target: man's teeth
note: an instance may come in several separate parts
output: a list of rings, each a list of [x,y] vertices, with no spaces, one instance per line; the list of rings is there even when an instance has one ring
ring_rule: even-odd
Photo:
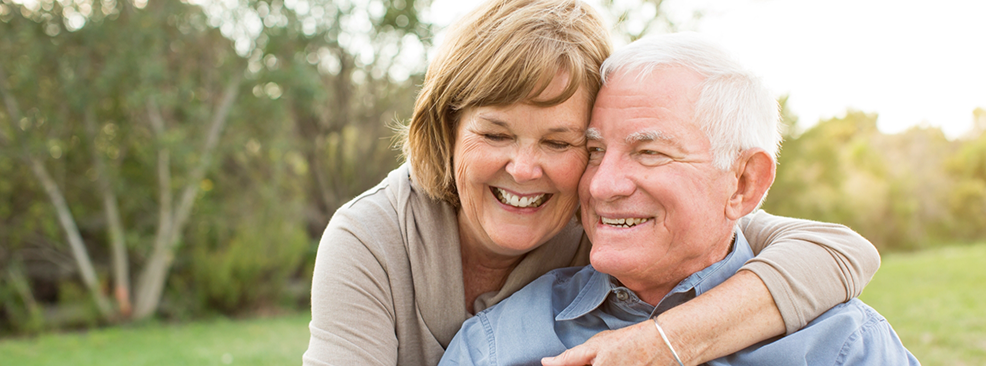
[[[622,218],[614,219],[602,218],[601,220],[603,224],[618,227],[629,228],[648,221],[650,218]]]
[[[521,197],[517,196],[498,188],[495,189],[496,195],[500,202],[511,206],[522,208],[533,207],[539,207],[544,202],[545,194],[541,194],[536,196],[526,197]]]

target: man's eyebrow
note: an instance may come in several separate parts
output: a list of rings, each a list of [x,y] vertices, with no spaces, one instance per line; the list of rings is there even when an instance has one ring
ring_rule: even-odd
[[[601,134],[598,129],[594,128],[589,128],[585,131],[585,135],[588,141],[597,141],[602,140],[602,138]]]
[[[631,134],[627,136],[625,140],[627,144],[632,144],[640,142],[657,141],[661,141],[670,143],[674,144],[674,139],[664,133],[660,131],[651,130],[649,131],[639,131]]]

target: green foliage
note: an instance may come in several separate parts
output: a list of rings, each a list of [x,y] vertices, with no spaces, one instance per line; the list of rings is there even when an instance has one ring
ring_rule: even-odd
[[[962,219],[961,224],[955,224],[952,228],[959,238],[965,239],[980,238],[986,236],[986,133],[982,133],[978,138],[967,143],[946,161],[948,172],[956,181],[955,186],[948,195],[949,208],[955,217]]]
[[[185,185],[198,188],[190,221],[181,233],[164,300],[166,316],[185,318],[218,312],[232,314],[305,304],[318,237],[336,207],[377,182],[399,162],[390,145],[388,124],[408,116],[424,69],[424,51],[432,37],[432,27],[417,16],[428,0],[341,3],[330,1],[289,2],[248,0],[218,3],[205,9],[180,1],[79,1],[70,4],[46,0],[29,3],[0,0],[0,68],[23,117],[15,120],[5,103],[0,109],[0,237],[0,267],[23,260],[40,306],[64,314],[78,313],[78,274],[53,206],[23,159],[33,155],[48,169],[69,206],[105,293],[112,288],[108,220],[98,182],[105,178],[118,199],[132,284],[151,257],[154,238],[162,228],[163,192],[177,201]],[[228,84],[235,75],[243,75],[243,82],[204,180],[190,174],[200,161],[207,129]],[[20,317],[26,310],[4,286],[4,312]],[[33,329],[10,316],[0,316],[0,332]],[[155,114],[164,122],[160,133],[152,125]],[[95,160],[105,161],[105,172],[96,171]],[[159,182],[162,165],[169,173],[163,184]],[[169,159],[161,164],[162,151]]]
[[[284,291],[289,279],[297,270],[309,248],[310,240],[299,221],[286,221],[281,217],[264,214],[255,214],[235,224],[227,234],[216,233],[216,238],[211,245],[200,245],[192,248],[190,267],[193,288],[206,307],[231,314],[280,304],[274,303],[290,294]],[[220,228],[199,228],[207,233]]]
[[[797,133],[796,117],[785,111],[782,98],[782,114],[789,128],[780,156],[776,180],[764,205],[765,209],[776,214],[842,223],[856,230],[873,242],[881,250],[909,250],[921,248],[933,242],[982,239],[983,232],[971,232],[970,228],[982,227],[973,216],[980,208],[972,198],[979,194],[977,180],[965,183],[955,178],[957,166],[969,166],[969,160],[960,157],[950,158],[960,147],[971,148],[969,142],[947,140],[940,130],[931,128],[913,128],[897,135],[882,134],[876,128],[877,115],[849,110],[844,117],[822,121],[806,131]]]
[[[58,284],[58,295],[59,303],[58,314],[53,316],[49,314],[47,321],[55,328],[66,328],[70,329],[79,328],[89,328],[99,325],[100,314],[91,300],[91,297],[83,285],[75,281],[63,281]]]
[[[839,222],[858,229],[872,227],[873,220],[882,220],[888,212],[890,188],[884,179],[886,172],[881,168],[885,163],[870,144],[876,134],[876,115],[851,111],[843,118],[834,118],[820,123],[797,138],[785,141],[780,158],[777,178],[765,205],[766,210],[783,215],[802,216],[823,221]],[[864,236],[879,244],[887,240],[879,236],[886,233],[864,232]]]
[[[27,334],[36,334],[45,329],[45,320],[41,311],[33,297],[29,292],[30,285],[23,274],[21,266],[13,265],[0,278],[0,303],[2,311],[0,317],[6,317],[9,329],[0,329],[0,335],[10,331]]]

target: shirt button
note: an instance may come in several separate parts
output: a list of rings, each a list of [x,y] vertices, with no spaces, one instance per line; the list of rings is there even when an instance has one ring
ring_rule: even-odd
[[[629,297],[627,291],[620,289],[621,290],[617,290],[616,293],[618,300],[622,301],[626,301],[628,298]]]

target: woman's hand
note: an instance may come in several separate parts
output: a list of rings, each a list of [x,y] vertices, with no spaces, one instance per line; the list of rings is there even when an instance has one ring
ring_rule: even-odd
[[[556,357],[549,357],[542,359],[542,365],[547,366],[616,365],[672,365],[677,364],[671,355],[652,322],[648,320],[628,327],[612,331],[605,331],[597,334],[581,345],[568,350]]]

